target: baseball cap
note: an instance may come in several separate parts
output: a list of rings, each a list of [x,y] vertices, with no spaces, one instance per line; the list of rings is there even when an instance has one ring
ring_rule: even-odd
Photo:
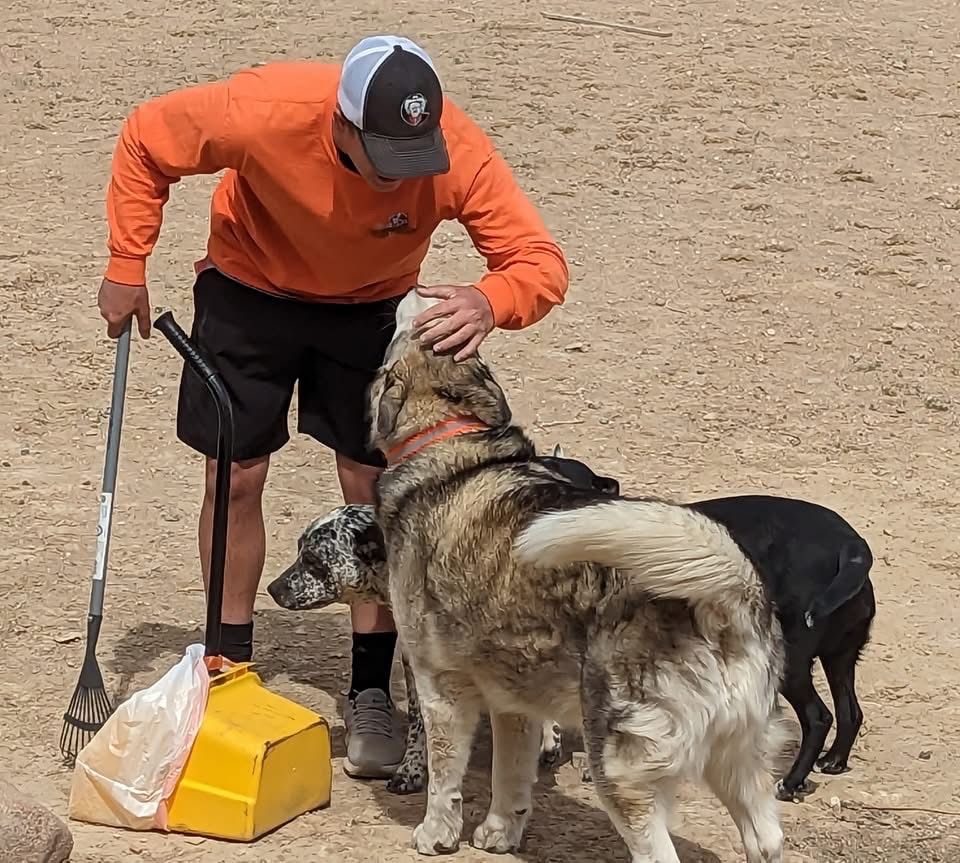
[[[449,170],[449,158],[440,126],[443,103],[441,83],[431,59],[425,50],[408,38],[390,35],[364,37],[349,53],[343,62],[337,96],[340,109],[346,119],[359,130],[365,151],[378,174],[391,180],[428,176],[445,173]]]

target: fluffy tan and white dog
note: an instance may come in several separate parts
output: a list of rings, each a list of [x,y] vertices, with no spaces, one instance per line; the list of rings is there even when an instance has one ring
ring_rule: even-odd
[[[477,357],[459,363],[421,348],[413,336],[412,321],[432,303],[412,291],[397,307],[397,331],[370,394],[372,442],[387,455],[388,466],[379,483],[377,513],[387,552],[391,600],[404,650],[412,666],[427,735],[429,784],[426,814],[412,841],[424,855],[456,849],[463,827],[461,787],[480,711],[489,711],[493,733],[492,799],[488,815],[472,834],[475,847],[504,853],[519,846],[531,811],[542,720],[555,717],[564,727],[583,727],[588,761],[603,805],[637,863],[679,863],[667,826],[675,788],[683,779],[704,780],[728,809],[739,829],[749,863],[780,863],[783,840],[768,759],[782,740],[775,707],[783,654],[780,628],[753,566],[722,526],[689,509],[663,501],[614,497],[564,482],[533,462],[534,446],[512,419],[505,395],[487,366]]]

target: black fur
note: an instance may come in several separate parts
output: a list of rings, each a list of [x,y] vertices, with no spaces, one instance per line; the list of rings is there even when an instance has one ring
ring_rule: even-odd
[[[801,500],[759,495],[717,498],[688,505],[724,525],[757,568],[776,607],[785,638],[787,664],[781,691],[797,714],[802,730],[801,746],[793,766],[777,788],[781,799],[799,799],[807,788],[807,777],[815,765],[826,774],[846,772],[850,753],[864,719],[855,693],[855,667],[869,639],[876,608],[873,586],[868,575],[874,559],[867,543],[840,515],[820,505]],[[813,687],[812,665],[819,658],[829,684],[837,719],[836,739],[827,754],[819,758],[834,718]]]
[[[589,467],[579,460],[556,456],[537,456],[533,460],[538,462],[564,476],[571,482],[576,485],[594,490],[604,494],[615,495],[620,495],[620,484],[616,479],[595,474]]]

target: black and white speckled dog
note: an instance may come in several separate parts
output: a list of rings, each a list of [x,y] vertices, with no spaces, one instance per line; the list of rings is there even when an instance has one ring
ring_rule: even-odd
[[[350,604],[356,601],[375,601],[389,606],[388,583],[383,538],[375,519],[373,506],[352,504],[338,507],[311,522],[299,537],[297,558],[283,573],[268,585],[267,590],[279,606],[291,610],[304,610],[320,608],[336,603]],[[387,785],[389,791],[399,794],[414,793],[423,790],[426,774],[426,757],[423,725],[418,705],[415,685],[409,665],[401,655],[408,705],[408,728],[405,757]]]
[[[374,507],[367,505],[344,505],[336,508],[310,523],[299,537],[297,559],[279,576],[268,585],[268,592],[277,604],[288,610],[304,610],[321,608],[334,603],[350,604],[355,601],[375,601],[389,606],[388,583],[383,538],[374,516]],[[425,734],[417,699],[415,682],[406,659],[401,655],[408,706],[408,727],[405,757],[387,784],[387,790],[399,794],[410,794],[424,790],[427,770]],[[616,480],[599,476],[581,462],[563,457],[558,445],[553,455],[538,457],[541,463],[576,485],[591,486],[604,493],[619,494],[619,484]],[[540,762],[547,769],[555,768],[563,758],[561,730],[557,723],[548,721],[543,724]]]

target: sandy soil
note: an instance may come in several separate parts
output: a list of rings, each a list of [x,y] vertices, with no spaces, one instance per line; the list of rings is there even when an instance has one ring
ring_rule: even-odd
[[[421,38],[439,61],[451,91],[492,133],[569,253],[574,278],[567,305],[530,332],[492,337],[486,352],[504,375],[514,407],[545,447],[555,441],[636,489],[684,497],[763,490],[802,495],[841,509],[874,545],[880,612],[859,685],[867,721],[848,775],[824,778],[806,803],[783,806],[790,861],[946,861],[960,858],[960,669],[955,490],[959,482],[956,288],[960,93],[956,76],[960,8],[950,0],[653,3],[439,2],[220,2],[11,0],[0,9],[0,262],[0,485],[0,634],[0,750],[6,775],[63,814],[69,779],[57,758],[60,717],[78,677],[113,356],[94,307],[104,257],[103,191],[115,135],[125,111],[153,94],[276,58],[338,57],[363,33],[390,29]],[[160,336],[134,344],[101,658],[113,694],[150,684],[195,640],[203,612],[194,550],[201,464],[173,436],[178,360]],[[334,804],[248,847],[74,825],[77,861],[417,860],[406,844],[424,800],[391,798],[378,784],[350,783],[337,769]],[[256,613],[260,661],[269,686],[339,720],[339,694],[348,676],[348,621],[343,608],[299,617],[280,611],[264,596]],[[541,783],[526,851],[511,861],[627,861],[626,851],[571,765]],[[337,502],[329,456],[298,437],[275,461],[268,499],[268,577],[286,562],[302,524]],[[176,187],[150,273],[153,302],[189,324],[190,265],[204,246],[210,177]],[[735,830],[712,798],[693,789],[684,797],[675,831],[683,863],[726,863],[743,858]],[[474,278],[480,266],[458,226],[439,235],[426,276],[446,281]],[[540,11],[585,14],[673,31],[667,39],[545,21]],[[468,787],[467,822],[473,828],[488,798],[483,745]],[[485,859],[465,845],[456,860]]]

